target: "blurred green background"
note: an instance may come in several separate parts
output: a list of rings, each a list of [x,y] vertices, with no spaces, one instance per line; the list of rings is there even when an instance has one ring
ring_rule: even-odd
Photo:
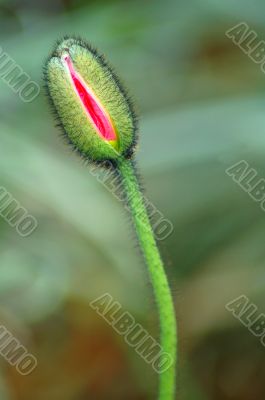
[[[55,0],[0,0],[0,46],[37,82],[42,86],[42,66],[55,41],[66,34],[79,34],[104,52],[126,84],[136,103],[140,117],[140,139],[137,157],[147,196],[174,226],[174,232],[160,244],[174,296],[179,326],[179,348],[177,400],[260,400],[265,398],[265,347],[224,308],[227,303],[243,293],[258,305],[259,313],[265,313],[265,213],[224,171],[242,158],[258,171],[260,178],[265,178],[265,74],[225,34],[226,30],[243,21],[256,31],[261,41],[265,39],[265,4],[263,0],[178,0],[91,1]],[[30,237],[22,238],[4,220],[0,218],[0,321],[38,358],[38,367],[31,375],[24,377],[0,357],[0,400],[147,400],[156,398],[158,376],[89,306],[89,302],[105,292],[109,293],[153,335],[158,338],[157,315],[151,288],[128,216],[122,205],[90,174],[87,167],[62,141],[49,110],[43,90],[32,103],[25,103],[0,79],[0,147],[0,182],[38,221],[38,228]]]

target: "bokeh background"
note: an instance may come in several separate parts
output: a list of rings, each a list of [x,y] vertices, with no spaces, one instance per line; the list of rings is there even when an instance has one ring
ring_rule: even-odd
[[[0,0],[0,45],[37,83],[42,84],[42,65],[57,38],[73,33],[84,37],[105,53],[127,85],[136,103],[140,117],[140,144],[137,157],[147,196],[174,226],[174,232],[160,244],[174,297],[179,327],[179,353],[177,400],[260,400],[265,398],[265,349],[249,331],[225,309],[226,303],[244,293],[256,304],[260,313],[265,313],[265,213],[224,171],[242,158],[258,171],[260,178],[265,178],[265,74],[224,33],[242,20],[256,31],[260,40],[265,40],[265,4],[263,0],[133,0],[129,1],[41,0]],[[4,220],[0,218],[0,321],[38,358],[38,367],[31,375],[24,377],[0,357],[0,400],[147,400],[156,398],[158,376],[89,306],[89,302],[106,291],[156,338],[159,332],[155,305],[147,274],[137,246],[128,216],[122,205],[89,172],[87,167],[60,139],[43,92],[31,103],[25,103],[0,79],[0,182],[39,222],[38,228],[30,237],[22,238]]]

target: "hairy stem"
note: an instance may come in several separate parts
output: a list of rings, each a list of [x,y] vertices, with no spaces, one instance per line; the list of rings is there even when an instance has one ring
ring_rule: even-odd
[[[118,163],[118,168],[120,172],[125,193],[141,248],[148,268],[150,278],[153,288],[158,310],[160,322],[160,343],[162,350],[169,357],[161,357],[160,361],[163,362],[163,358],[170,360],[161,369],[159,385],[159,400],[173,400],[175,391],[175,376],[177,345],[177,332],[176,321],[173,302],[162,260],[158,249],[146,208],[141,190],[131,161],[121,159]]]

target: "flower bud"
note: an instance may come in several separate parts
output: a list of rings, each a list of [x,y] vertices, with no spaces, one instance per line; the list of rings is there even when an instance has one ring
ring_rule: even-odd
[[[120,157],[131,158],[136,141],[137,122],[131,102],[115,74],[100,54],[88,44],[82,40],[73,38],[66,38],[58,44],[46,63],[44,70],[47,93],[56,112],[60,125],[69,141],[75,149],[87,159],[98,162],[109,160],[114,161]]]

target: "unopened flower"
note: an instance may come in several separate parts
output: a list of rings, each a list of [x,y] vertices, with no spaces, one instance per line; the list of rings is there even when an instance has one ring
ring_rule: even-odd
[[[135,163],[131,159],[135,144],[136,121],[130,101],[116,76],[103,57],[82,40],[68,38],[60,42],[48,60],[45,69],[47,91],[66,136],[78,151],[86,158],[103,164],[107,167],[114,167],[115,179],[113,183],[117,185],[117,189],[122,191],[122,197],[127,203],[127,208],[130,212],[149,273],[153,287],[159,314],[161,339],[159,356],[154,358],[153,368],[160,371],[159,400],[173,400],[175,396],[175,371],[177,351],[177,330],[174,305],[161,257],[156,242],[145,200],[137,176]],[[165,369],[165,360],[170,362]]]
[[[54,107],[61,126],[66,136],[73,145],[75,149],[88,159],[95,161],[116,160],[121,157],[130,158],[133,152],[136,140],[136,119],[131,102],[115,74],[100,54],[83,40],[72,38],[66,38],[59,42],[45,65],[45,75],[47,92]]]

